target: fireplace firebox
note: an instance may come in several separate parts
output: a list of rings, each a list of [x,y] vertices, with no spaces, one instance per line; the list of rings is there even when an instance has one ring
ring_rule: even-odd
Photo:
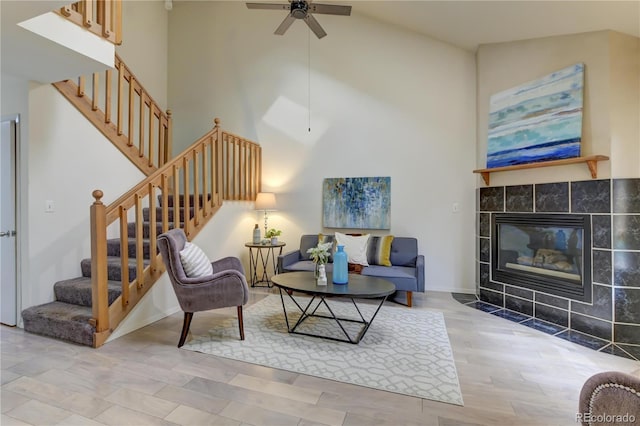
[[[492,280],[498,282],[545,292],[587,303],[591,303],[591,223],[589,215],[571,214],[499,214],[492,214]]]

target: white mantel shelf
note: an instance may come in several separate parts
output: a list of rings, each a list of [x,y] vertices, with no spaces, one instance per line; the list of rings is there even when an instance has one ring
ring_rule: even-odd
[[[492,168],[480,169],[474,170],[473,173],[480,173],[487,186],[490,186],[490,174],[496,172],[510,171],[546,167],[566,165],[571,164],[586,163],[591,173],[592,178],[597,178],[597,163],[600,161],[610,160],[608,156],[600,155],[594,155],[590,156],[580,157],[526,164],[508,166]]]

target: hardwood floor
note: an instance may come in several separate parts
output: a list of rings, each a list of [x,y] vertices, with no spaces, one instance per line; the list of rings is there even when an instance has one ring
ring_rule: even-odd
[[[443,311],[453,351],[465,405],[463,407],[389,393],[210,356],[176,348],[182,324],[182,313],[178,313],[109,343],[97,350],[25,333],[21,330],[2,326],[0,330],[1,364],[1,425],[12,425],[373,425],[574,425],[580,388],[587,378],[599,371],[618,370],[640,376],[640,363],[595,351],[468,307],[454,301],[449,293],[414,294],[413,308]],[[195,314],[191,332],[202,333],[222,319],[236,316],[235,308]],[[267,290],[254,289],[250,304],[262,298]],[[375,333],[375,322],[369,332]]]

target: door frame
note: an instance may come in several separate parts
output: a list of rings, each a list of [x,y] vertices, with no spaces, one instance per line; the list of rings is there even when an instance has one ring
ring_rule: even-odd
[[[0,116],[0,122],[15,122],[15,142],[14,153],[15,157],[14,161],[15,208],[15,226],[16,236],[15,257],[16,279],[16,327],[23,327],[21,314],[22,306],[22,259],[23,243],[26,242],[25,237],[22,232],[24,228],[22,221],[22,205],[23,201],[22,178],[23,171],[22,166],[21,127],[20,114],[15,114],[9,114]]]

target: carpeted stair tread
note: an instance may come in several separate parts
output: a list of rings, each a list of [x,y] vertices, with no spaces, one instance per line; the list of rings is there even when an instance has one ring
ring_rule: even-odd
[[[121,257],[109,256],[107,258],[107,271],[108,275],[107,279],[113,281],[121,281],[122,277],[121,272]],[[136,278],[137,274],[137,259],[128,259],[129,269],[129,276],[130,282]],[[82,276],[86,277],[91,277],[91,259],[83,259],[81,263]],[[142,263],[146,266],[150,264],[150,260],[144,259]]]
[[[128,227],[128,237],[133,238],[136,236],[136,223],[129,223],[127,229]],[[143,222],[143,238],[148,239],[150,235],[150,222]],[[156,236],[160,235],[163,231],[163,224],[160,222],[156,222]],[[168,229],[172,229],[176,227],[174,222],[170,222],[168,225]],[[184,225],[181,221],[180,225],[181,229]]]
[[[168,207],[174,207],[174,199],[173,195],[169,195],[168,198]],[[184,195],[179,195],[179,205],[182,206],[184,205]],[[193,206],[194,197],[193,193],[189,195],[189,200],[190,206]],[[202,205],[202,202],[204,199],[203,195],[199,195],[199,205]],[[162,206],[162,195],[158,195],[159,205]],[[206,196],[207,200],[211,200],[212,197],[210,193]]]
[[[56,301],[66,303],[89,307],[92,307],[92,289],[91,278],[87,277],[78,277],[72,279],[60,281],[54,284],[54,293]],[[110,305],[121,295],[121,283],[117,281],[108,281],[108,304]]]
[[[65,303],[57,301],[31,307],[22,311],[23,322],[25,331],[81,344],[89,346],[93,346],[93,335],[96,329],[88,323],[92,316],[92,309],[88,307]]]
[[[173,222],[175,217],[174,208],[170,207],[168,210],[168,218],[169,222]],[[162,207],[156,207],[156,221],[162,222]],[[150,208],[143,208],[143,217],[144,221],[149,221],[150,213]],[[180,207],[180,221],[183,222],[184,220],[184,208]],[[190,206],[190,213],[189,217],[192,218],[194,217],[194,208]]]
[[[107,239],[107,256],[121,257],[121,253],[120,238],[116,238],[114,239]],[[137,242],[136,238],[128,238],[128,254],[129,258],[137,258],[136,242]],[[143,259],[149,259],[150,247],[150,243],[149,239],[143,239]],[[158,249],[155,250],[159,253]]]

